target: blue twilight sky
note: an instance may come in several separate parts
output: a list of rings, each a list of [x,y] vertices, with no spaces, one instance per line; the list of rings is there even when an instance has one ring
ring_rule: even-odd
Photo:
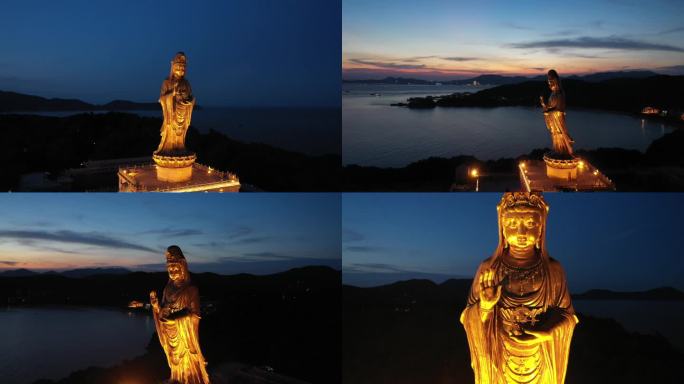
[[[207,106],[340,106],[341,20],[341,0],[178,1],[174,0],[113,1],[63,0],[4,1],[0,14],[0,89],[51,97],[76,98],[100,104],[117,98],[145,102],[157,101],[162,80],[169,74],[170,62],[177,51],[184,51],[188,57],[187,77],[190,81],[199,104]]]
[[[472,278],[479,263],[491,255],[498,243],[496,206],[503,194],[497,193],[438,194],[397,194],[344,194],[342,200],[343,283],[352,285],[372,286],[413,278],[427,278],[439,282],[449,278]],[[564,266],[571,291],[578,292],[594,288],[622,290],[640,290],[669,285],[684,290],[684,258],[681,221],[684,216],[684,194],[648,193],[579,193],[571,194],[551,193],[544,196],[550,207],[547,231],[547,243],[550,254]]]
[[[575,74],[604,71],[648,69],[664,73],[684,74],[684,0],[583,0],[561,1],[535,0],[478,0],[343,0],[343,77],[348,78],[376,78],[390,76],[444,79],[471,77],[485,73],[538,75],[552,67],[562,74]]]
[[[0,194],[0,269],[28,268],[34,270],[53,270],[93,267],[120,266],[134,270],[163,270],[165,248],[175,243],[181,247],[193,272],[238,273],[272,273],[306,265],[325,265],[340,269],[340,194],[127,194],[35,194]]]

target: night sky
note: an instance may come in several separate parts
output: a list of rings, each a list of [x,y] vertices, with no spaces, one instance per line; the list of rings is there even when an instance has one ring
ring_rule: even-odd
[[[563,74],[574,74],[607,71],[645,69],[672,74],[684,74],[684,23],[681,17],[684,12],[684,3],[680,0],[584,0],[562,1],[534,0],[517,1],[499,0],[477,1],[431,0],[420,1],[404,0],[343,0],[343,66],[345,78],[379,78],[390,75],[419,78],[447,79],[472,77],[485,73],[538,75],[553,67]]]
[[[496,207],[501,197],[501,193],[469,193],[465,194],[345,194],[342,201],[343,211],[343,282],[350,285],[371,286],[412,278],[427,278],[439,282],[449,278],[472,278],[479,263],[492,254],[498,242]],[[551,193],[544,196],[550,207],[547,231],[547,247],[551,256],[562,264],[567,274],[571,291],[580,292],[590,289],[641,290],[669,285],[684,290],[681,222],[684,212],[681,194],[649,193],[579,193],[569,194]]]
[[[184,51],[188,57],[187,76],[201,106],[340,106],[341,5],[339,0],[182,1],[48,1],[29,0],[3,3],[0,15],[0,33],[3,37],[0,47],[0,90],[28,93],[46,97],[77,98],[89,102],[104,103],[118,98],[143,102],[156,102],[163,79],[169,74],[170,62],[177,51]]]
[[[340,194],[41,194],[0,194],[0,269],[63,270],[68,269],[119,266],[134,270],[153,271],[164,270],[164,251],[170,245],[175,244],[181,247],[193,272],[238,273],[272,273],[309,265],[325,265],[340,269]]]

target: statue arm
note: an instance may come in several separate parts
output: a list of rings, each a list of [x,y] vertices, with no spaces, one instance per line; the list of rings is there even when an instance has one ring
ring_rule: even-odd
[[[171,113],[173,109],[173,104],[174,90],[169,81],[165,80],[163,83],[161,88],[159,101],[162,107],[164,121],[169,122],[171,117]]]
[[[488,259],[481,263],[473,279],[470,292],[468,297],[467,306],[461,316],[461,323],[466,315],[466,311],[470,310],[477,313],[480,319],[483,323],[489,319],[501,295],[501,282],[495,280],[495,272],[490,267],[490,260]]]
[[[497,343],[492,341],[492,336],[497,333],[497,310],[496,306],[488,311],[482,310],[480,296],[481,290],[480,277],[488,270],[490,270],[490,260],[485,260],[479,267],[474,277],[466,307],[461,314],[460,321],[465,329],[470,351],[471,362],[471,367],[474,373],[476,383],[497,383],[500,378],[496,374],[494,367],[491,360],[497,353]]]
[[[556,110],[557,106],[557,96],[553,94],[552,94],[549,98],[547,103],[543,105],[544,112],[548,112]]]
[[[565,111],[565,95],[563,91],[561,91],[552,94],[549,98],[548,104],[542,104],[543,108],[544,108],[544,112],[556,111],[557,110],[562,112]]]

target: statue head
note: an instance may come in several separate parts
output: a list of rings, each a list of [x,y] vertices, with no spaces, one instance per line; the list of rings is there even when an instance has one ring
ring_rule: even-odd
[[[536,249],[543,257],[547,257],[545,245],[545,231],[547,214],[549,209],[540,193],[528,192],[506,192],[497,207],[499,228],[499,244],[495,253],[494,257],[498,257],[508,250],[514,251],[520,255]]]
[[[170,78],[182,79],[185,75],[186,67],[187,60],[184,52],[178,52],[175,56],[171,62],[171,69]]]
[[[172,245],[167,248],[166,257],[167,271],[169,275],[169,279],[177,285],[191,281],[190,278],[186,260],[181,249],[176,245]]]
[[[552,92],[557,92],[561,90],[561,83],[560,78],[557,72],[553,69],[552,69],[548,71],[547,76],[547,80],[549,87],[550,88]]]

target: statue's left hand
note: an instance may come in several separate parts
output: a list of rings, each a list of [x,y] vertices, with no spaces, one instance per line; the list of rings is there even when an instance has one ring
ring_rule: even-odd
[[[550,332],[546,331],[536,330],[525,330],[522,335],[509,335],[510,338],[521,344],[526,345],[533,345],[548,341],[552,339]]]
[[[156,310],[158,310],[159,307],[158,300],[156,293],[156,291],[151,291],[150,294],[150,303],[152,307]]]

